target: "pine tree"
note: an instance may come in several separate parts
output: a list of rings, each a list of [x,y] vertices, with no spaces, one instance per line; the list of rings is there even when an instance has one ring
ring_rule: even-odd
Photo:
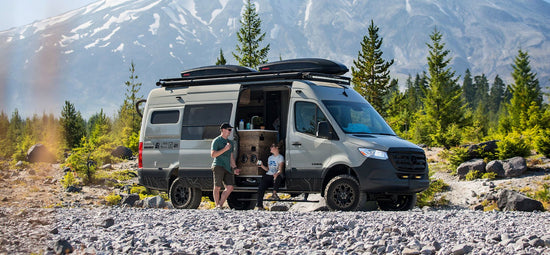
[[[386,106],[384,103],[384,99],[389,92],[390,73],[389,69],[394,62],[394,60],[386,61],[382,58],[382,53],[381,47],[384,39],[378,36],[379,28],[375,26],[372,19],[368,31],[368,35],[364,36],[361,45],[361,49],[358,54],[358,58],[352,62],[355,64],[352,67],[352,82],[355,90],[365,98],[380,113],[385,115],[386,110]]]
[[[9,125],[10,125],[8,116],[3,112],[5,111],[0,111],[0,158],[7,158],[11,155],[7,155],[8,137],[8,133]]]
[[[428,122],[433,129],[430,131],[432,139],[436,144],[448,147],[457,145],[460,141],[453,129],[459,128],[465,123],[465,107],[462,97],[462,88],[457,84],[458,78],[455,78],[455,72],[448,66],[452,58],[448,57],[450,52],[444,48],[445,44],[441,42],[442,35],[436,28],[430,36],[433,44],[427,44],[429,51],[428,61],[429,71],[429,81],[424,102],[424,107]]]
[[[523,130],[527,128],[532,128],[532,126],[528,124],[530,115],[528,113],[541,108],[542,104],[542,94],[538,79],[536,78],[536,74],[531,71],[529,56],[527,52],[520,49],[515,59],[514,64],[512,64],[513,69],[512,76],[515,82],[511,85],[510,89],[512,96],[507,108],[511,121],[512,128],[516,130]],[[537,109],[529,109],[533,107]]]
[[[483,73],[480,77],[479,75],[474,77],[474,86],[475,90],[474,99],[474,104],[477,108],[480,104],[482,105],[485,112],[486,113],[486,108],[489,96],[489,84],[487,78]]]
[[[247,0],[244,12],[240,21],[241,27],[237,33],[237,37],[239,42],[236,46],[236,52],[232,53],[239,65],[255,68],[259,65],[267,62],[267,55],[270,48],[270,44],[260,49],[260,43],[265,39],[265,32],[262,34],[261,27],[261,20],[256,12],[256,6],[249,0]]]
[[[139,135],[142,118],[137,113],[135,109],[135,105],[141,98],[138,94],[141,88],[142,83],[137,81],[138,77],[135,72],[135,65],[132,60],[129,70],[130,73],[129,80],[125,82],[126,90],[124,102],[119,111],[118,121],[117,119],[116,129],[119,130],[123,145],[131,149],[135,152],[137,152],[139,140]]]
[[[216,61],[215,65],[226,65],[226,60],[224,56],[223,51],[224,50],[220,49],[220,53],[219,56]]]
[[[489,111],[496,114],[499,110],[504,99],[505,85],[501,78],[497,75],[496,75],[492,86],[491,87],[489,94],[488,105]]]
[[[77,148],[80,144],[81,138],[85,136],[85,123],[82,117],[80,112],[76,110],[73,104],[66,100],[61,113],[60,124],[62,131],[62,136],[66,146],[70,149]]]
[[[476,89],[473,82],[470,70],[468,68],[465,72],[465,74],[462,87],[464,99],[470,109],[474,109],[476,106],[475,101],[475,97]]]

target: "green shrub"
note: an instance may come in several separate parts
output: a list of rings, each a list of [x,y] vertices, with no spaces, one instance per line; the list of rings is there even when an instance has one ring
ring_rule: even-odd
[[[470,181],[481,178],[482,177],[482,173],[477,170],[472,170],[470,171],[466,174],[465,179],[468,181]]]
[[[429,206],[446,205],[450,202],[443,197],[435,200],[435,195],[444,191],[448,189],[449,185],[442,180],[438,179],[434,181],[431,181],[429,187],[424,191],[417,194],[417,207]]]
[[[449,162],[452,168],[455,172],[458,166],[464,162],[465,162],[471,159],[467,148],[465,147],[456,147],[451,149],[448,158],[449,156]]]
[[[108,205],[115,205],[119,204],[122,199],[122,197],[121,196],[116,194],[114,192],[110,194],[106,196],[105,195],[105,199]]]
[[[487,172],[483,174],[481,178],[484,179],[489,179],[491,180],[496,179],[497,175],[496,173],[492,172]]]
[[[133,194],[147,194],[147,189],[143,186],[134,186],[130,189],[130,193]]]
[[[70,171],[65,174],[66,175],[62,178],[61,182],[64,189],[65,187],[65,189],[76,184],[76,180],[74,176],[73,172]]]
[[[546,130],[541,130],[539,134],[535,139],[535,148],[537,152],[545,156],[546,157],[550,157],[550,129],[544,129]]]
[[[497,144],[498,147],[497,152],[499,159],[506,159],[518,156],[525,157],[529,156],[531,154],[530,147],[526,142],[522,135],[516,132],[512,132],[503,137]]]

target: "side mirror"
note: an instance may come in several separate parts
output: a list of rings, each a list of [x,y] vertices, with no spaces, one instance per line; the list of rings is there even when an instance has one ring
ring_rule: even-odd
[[[317,132],[316,136],[320,138],[331,139],[332,139],[333,135],[332,129],[327,121],[322,121],[317,123]]]

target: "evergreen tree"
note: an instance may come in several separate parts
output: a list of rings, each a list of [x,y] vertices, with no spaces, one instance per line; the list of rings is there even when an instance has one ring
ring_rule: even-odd
[[[382,53],[381,47],[384,39],[378,36],[379,27],[375,26],[372,19],[368,31],[368,35],[364,36],[361,45],[361,50],[359,51],[357,60],[353,61],[354,65],[352,68],[352,82],[356,91],[360,94],[380,113],[385,115],[386,110],[386,106],[384,103],[384,99],[389,93],[390,72],[389,69],[394,62],[394,60],[386,61],[382,58]]]
[[[512,76],[514,81],[510,88],[512,95],[512,97],[508,106],[508,113],[511,119],[512,128],[516,130],[522,130],[533,127],[528,124],[530,115],[529,113],[540,109],[542,105],[542,94],[538,79],[536,78],[536,74],[531,71],[529,56],[527,52],[520,49],[512,66],[513,68]],[[533,106],[535,108],[530,110]]]
[[[232,53],[239,65],[254,68],[261,64],[267,63],[267,55],[270,48],[270,44],[262,48],[260,47],[260,43],[264,40],[266,32],[262,33],[261,28],[261,20],[256,12],[256,6],[249,0],[247,0],[244,12],[240,21],[241,27],[237,33],[237,37],[239,42],[236,46],[236,52]]]
[[[462,87],[464,99],[470,109],[474,109],[476,106],[475,101],[475,97],[476,89],[473,82],[470,70],[468,68],[465,72],[465,74]]]
[[[475,89],[474,104],[476,107],[480,105],[482,105],[485,113],[487,112],[487,108],[486,108],[489,96],[489,84],[485,74],[480,75],[474,77],[474,87]]]
[[[82,117],[80,112],[76,110],[73,104],[66,100],[61,113],[60,124],[62,132],[62,136],[66,146],[70,149],[77,148],[80,144],[81,138],[85,136],[85,123]]]
[[[9,125],[10,125],[8,116],[3,112],[5,111],[0,111],[0,158],[8,158],[11,156],[7,154],[8,138],[8,133]]]
[[[489,111],[495,114],[498,113],[502,103],[504,99],[505,85],[501,78],[497,75],[496,75],[492,86],[491,87],[489,94],[488,105]]]
[[[215,65],[226,65],[226,63],[227,63],[223,53],[223,51],[224,50],[220,49],[220,52],[219,56],[216,61]]]
[[[135,109],[135,105],[141,98],[138,94],[141,88],[142,83],[137,81],[138,77],[135,72],[135,66],[132,60],[129,70],[130,72],[129,81],[125,81],[126,90],[124,102],[120,109],[116,127],[121,133],[117,135],[121,137],[123,145],[131,149],[135,152],[137,152],[139,140],[139,135],[142,118],[137,113]]]
[[[457,145],[460,141],[454,131],[465,123],[465,107],[462,97],[462,90],[457,82],[458,78],[455,78],[455,72],[448,66],[452,58],[448,57],[450,51],[444,49],[445,44],[441,42],[442,35],[436,28],[430,36],[433,44],[427,44],[429,51],[428,61],[429,71],[429,81],[424,102],[424,107],[427,118],[426,119],[429,123],[432,129],[430,132],[432,140],[437,144],[447,147]]]

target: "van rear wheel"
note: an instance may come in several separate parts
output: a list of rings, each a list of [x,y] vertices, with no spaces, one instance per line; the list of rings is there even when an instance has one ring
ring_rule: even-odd
[[[231,209],[240,210],[248,210],[253,209],[256,203],[256,193],[240,192],[232,192],[228,198],[227,201],[228,205]]]
[[[361,206],[366,202],[366,195],[362,192],[360,192],[359,185],[356,179],[349,175],[339,175],[330,180],[326,187],[324,196],[327,204],[328,208],[332,210],[349,211],[355,210]]]
[[[377,202],[378,204],[380,209],[386,211],[405,211],[413,209],[416,203],[417,199],[416,193],[411,195],[395,195],[388,198],[390,199],[378,200]]]
[[[170,200],[174,207],[180,209],[197,209],[199,206],[201,201],[202,193],[200,189],[186,186],[183,180],[179,178],[177,178],[170,187],[169,194]]]

